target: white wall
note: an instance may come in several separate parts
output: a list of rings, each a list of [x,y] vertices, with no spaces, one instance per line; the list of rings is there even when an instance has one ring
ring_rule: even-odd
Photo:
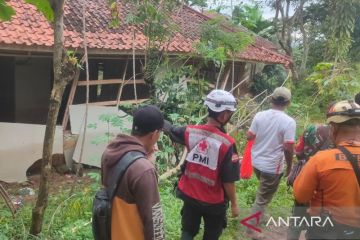
[[[15,121],[22,123],[30,123],[45,124],[47,113],[51,88],[51,57],[43,58],[35,57],[27,58],[16,58],[15,63]]]

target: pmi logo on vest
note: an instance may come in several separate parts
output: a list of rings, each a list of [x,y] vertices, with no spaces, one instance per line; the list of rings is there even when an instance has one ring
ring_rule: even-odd
[[[320,227],[324,227],[329,226],[334,227],[334,225],[330,217],[328,215],[327,217],[313,216],[307,218],[305,217],[294,216],[284,217],[279,217],[275,218],[271,216],[267,221],[266,223],[266,227],[291,227],[289,226],[298,227],[316,227],[314,226]],[[252,230],[259,232],[262,232],[261,228],[257,227],[259,225],[261,216],[261,212],[258,212],[248,217],[241,220],[240,223],[249,228]],[[254,224],[254,221],[256,221],[256,224]]]
[[[197,152],[201,154],[194,153],[193,156],[193,161],[202,163],[208,165],[209,163],[209,157],[206,156],[206,155],[208,152],[209,147],[209,143],[205,140],[203,140],[198,144],[197,148]]]

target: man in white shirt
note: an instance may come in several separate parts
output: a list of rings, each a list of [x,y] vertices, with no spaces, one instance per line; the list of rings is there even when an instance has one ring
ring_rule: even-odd
[[[247,134],[247,140],[255,139],[252,151],[252,162],[255,173],[260,182],[259,186],[257,190],[255,202],[253,206],[252,213],[261,212],[263,217],[266,206],[271,202],[273,196],[277,190],[284,171],[285,161],[287,166],[285,176],[289,174],[292,166],[293,150],[295,139],[296,124],[295,120],[287,115],[284,111],[290,103],[291,95],[290,90],[284,87],[277,87],[271,96],[272,109],[259,112],[255,115],[250,128]],[[249,229],[248,234],[254,239],[261,239],[262,235]]]

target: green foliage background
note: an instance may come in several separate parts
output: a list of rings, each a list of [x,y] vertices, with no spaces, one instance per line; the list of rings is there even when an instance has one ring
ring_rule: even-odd
[[[49,205],[48,210],[45,215],[44,230],[38,237],[33,237],[27,234],[31,219],[31,203],[26,203],[16,215],[13,220],[11,214],[5,206],[3,202],[0,202],[0,239],[5,240],[30,239],[45,240],[66,240],[93,239],[91,227],[91,218],[92,200],[100,181],[98,172],[90,172],[87,176],[91,178],[92,182],[79,180],[76,187],[73,195],[69,196],[70,185],[65,185],[58,189],[56,195],[52,194],[49,200]],[[247,239],[243,233],[245,229],[240,223],[240,219],[245,218],[250,213],[250,209],[254,199],[258,181],[254,176],[251,180],[242,180],[236,183],[238,201],[241,213],[239,218],[233,219],[228,216],[228,226],[224,231],[221,240],[243,239]],[[183,203],[175,197],[173,190],[174,182],[176,182],[176,178],[171,178],[164,182],[159,186],[161,201],[165,218],[165,227],[166,239],[176,240],[180,238],[181,224],[180,211]],[[269,208],[268,213],[275,217],[288,215],[292,205],[292,194],[290,190],[282,180],[279,190]],[[202,239],[202,230],[196,238],[197,239]]]

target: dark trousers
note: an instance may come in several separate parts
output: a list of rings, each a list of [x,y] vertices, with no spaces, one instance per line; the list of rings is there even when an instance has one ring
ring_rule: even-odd
[[[216,210],[217,211],[212,211],[211,206],[205,206],[195,205],[184,201],[183,207],[181,211],[182,219],[182,231],[181,240],[192,240],[198,233],[200,228],[201,218],[203,218],[204,222],[204,231],[203,240],[218,240],[223,230],[226,226],[226,208],[220,211]]]
[[[308,218],[309,216],[307,212],[307,210],[308,206],[303,204],[298,203],[295,201],[294,200],[294,205],[292,211],[292,215],[293,217],[297,217],[304,218],[304,217]],[[301,232],[302,230],[306,230],[307,228],[307,226],[296,226],[290,225],[287,232],[287,240],[297,240],[300,238]]]

